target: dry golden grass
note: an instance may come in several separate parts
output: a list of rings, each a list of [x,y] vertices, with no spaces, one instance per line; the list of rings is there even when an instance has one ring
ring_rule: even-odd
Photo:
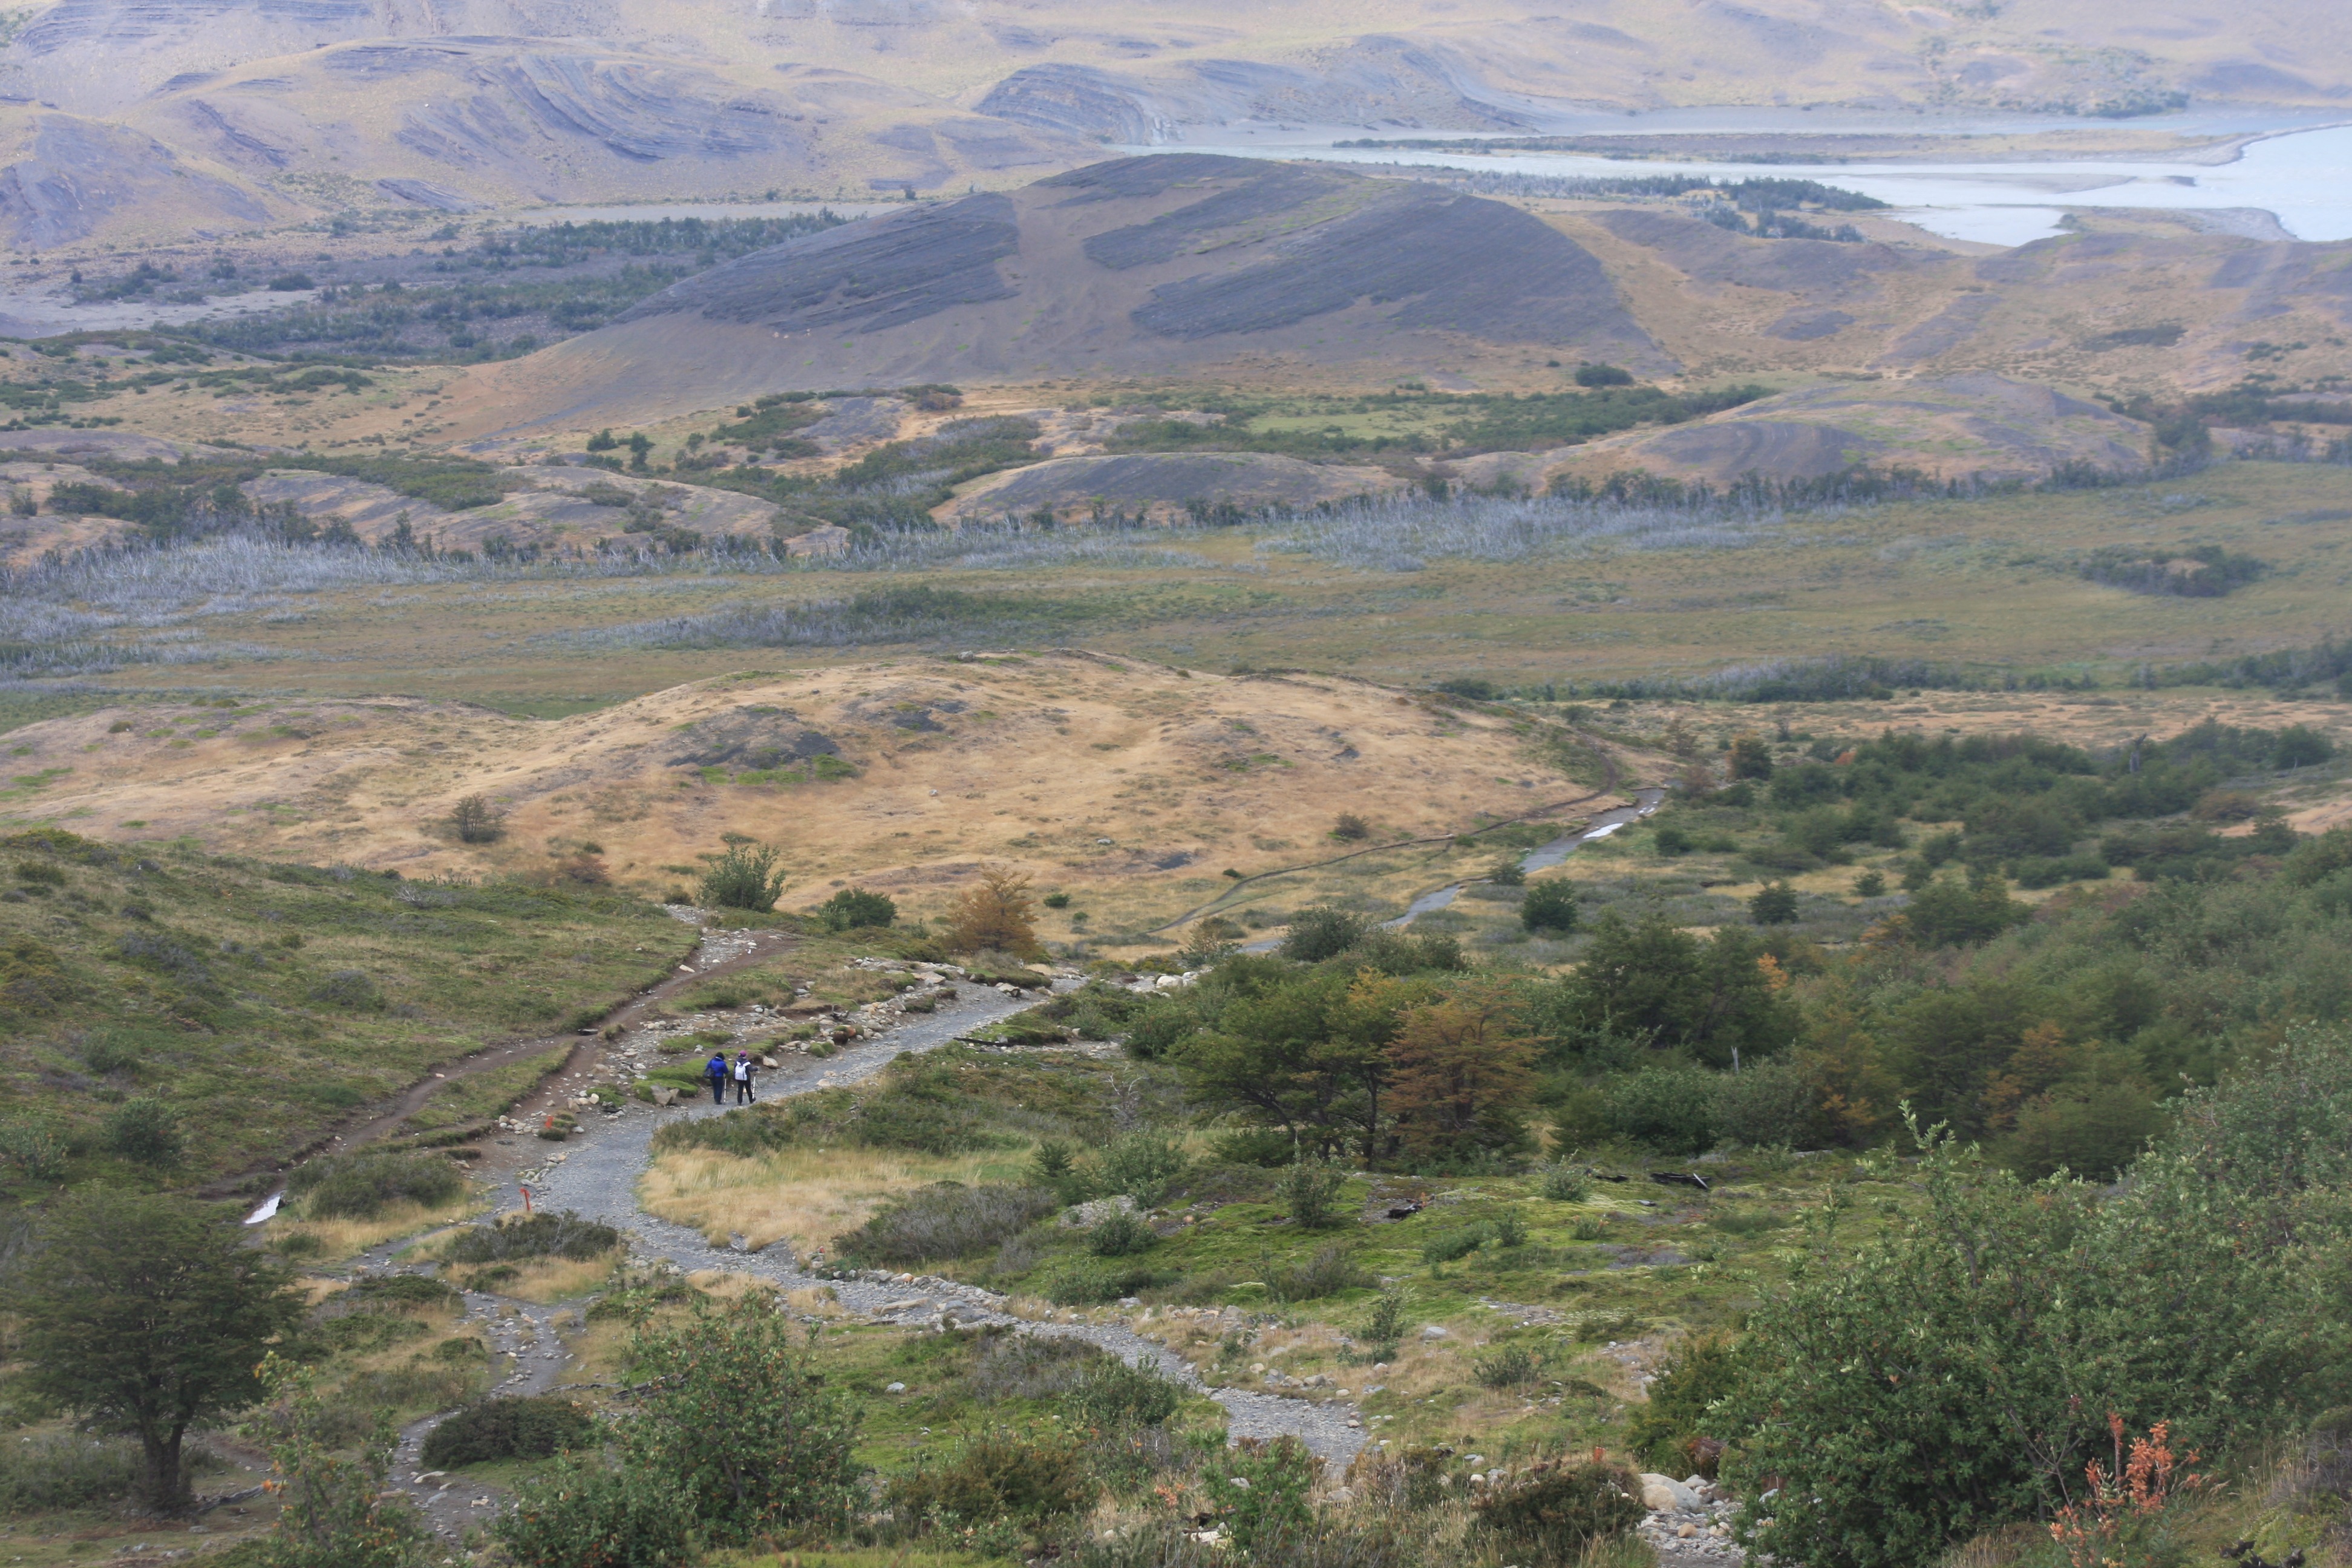
[[[221,734],[208,725],[174,742],[115,729],[117,709],[13,731],[21,769],[65,768],[27,819],[70,815],[101,836],[120,821],[273,858],[396,865],[404,876],[544,874],[563,846],[597,842],[617,883],[654,895],[681,884],[722,826],[779,846],[793,905],[814,905],[849,879],[890,894],[907,913],[939,914],[983,863],[1003,863],[1085,900],[1044,922],[1047,938],[1150,926],[1226,891],[1225,868],[1251,873],[1318,861],[1354,847],[1328,837],[1339,813],[1363,816],[1379,842],[1449,834],[1587,794],[1548,764],[1509,718],[1429,704],[1395,689],[1344,678],[1241,679],[1057,652],[969,664],[932,658],[867,661],[798,676],[762,672],[711,679],[572,719],[537,721],[410,699],[278,704]],[[778,709],[837,743],[857,776],[800,785],[712,782],[677,763],[676,729],[702,721],[741,726],[747,710]],[[1417,893],[1442,844],[1352,860],[1328,873],[1330,890]],[[455,800],[488,793],[507,805],[506,838],[489,846],[463,846],[445,826]],[[1308,901],[1320,883],[1289,877],[1269,886],[1284,900]],[[927,731],[902,727],[907,714],[935,714]]]
[[[282,1216],[269,1222],[264,1229],[265,1238],[276,1245],[293,1236],[315,1237],[321,1249],[308,1256],[320,1263],[340,1261],[389,1242],[464,1220],[480,1208],[480,1199],[470,1194],[448,1204],[430,1208],[413,1203],[394,1204],[370,1219],[297,1220]]]
[[[1025,1152],[1001,1151],[950,1158],[859,1149],[787,1149],[750,1160],[698,1149],[657,1157],[640,1182],[639,1199],[648,1213],[699,1229],[713,1245],[724,1246],[737,1234],[756,1247],[786,1241],[799,1250],[829,1246],[835,1237],[855,1228],[890,1198],[943,1180],[971,1184],[1004,1180],[1019,1168]]]
[[[516,1277],[503,1280],[495,1287],[499,1294],[540,1304],[550,1304],[583,1296],[606,1284],[622,1255],[617,1252],[608,1258],[583,1260],[550,1258],[507,1265],[516,1269]]]

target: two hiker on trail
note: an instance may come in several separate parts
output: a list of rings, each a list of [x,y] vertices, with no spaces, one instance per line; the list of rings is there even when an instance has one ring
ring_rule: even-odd
[[[719,1051],[706,1063],[705,1075],[709,1082],[715,1104],[723,1106],[725,1087],[730,1076],[730,1066],[723,1051]]]
[[[740,1105],[754,1102],[753,1083],[756,1065],[746,1052],[739,1052],[732,1068],[732,1077],[736,1090],[736,1104]]]

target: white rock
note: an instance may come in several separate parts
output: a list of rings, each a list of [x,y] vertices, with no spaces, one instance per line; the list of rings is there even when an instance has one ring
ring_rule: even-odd
[[[1448,1331],[1441,1325],[1428,1324],[1423,1326],[1420,1331],[1421,1337],[1426,1340],[1434,1340],[1443,1339],[1448,1336]]]
[[[893,1382],[886,1386],[885,1392],[890,1394],[900,1394],[905,1392],[907,1385],[901,1382]]]
[[[1644,1507],[1658,1512],[1696,1511],[1701,1505],[1696,1493],[1685,1484],[1665,1476],[1643,1472],[1639,1478],[1643,1488],[1641,1498]]]

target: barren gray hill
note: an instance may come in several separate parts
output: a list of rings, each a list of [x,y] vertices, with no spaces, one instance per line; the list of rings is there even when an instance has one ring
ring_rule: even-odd
[[[1059,374],[1160,374],[1259,366],[1351,368],[1381,379],[1502,348],[1550,358],[1609,360],[1659,373],[1674,368],[1626,310],[1599,261],[1573,239],[1521,209],[1417,183],[1371,179],[1345,171],[1188,153],[1108,162],[1005,193],[874,218],[740,258],[644,300],[617,323],[487,375],[511,406],[530,412],[505,427],[592,419],[609,407],[638,419],[657,409],[706,408],[769,391],[846,385],[1003,380]]]

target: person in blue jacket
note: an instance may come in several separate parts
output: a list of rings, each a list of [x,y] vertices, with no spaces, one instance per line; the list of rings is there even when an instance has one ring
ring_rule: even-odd
[[[714,1104],[724,1105],[726,1086],[730,1076],[729,1063],[724,1051],[714,1053],[706,1065],[705,1072],[710,1085]]]

